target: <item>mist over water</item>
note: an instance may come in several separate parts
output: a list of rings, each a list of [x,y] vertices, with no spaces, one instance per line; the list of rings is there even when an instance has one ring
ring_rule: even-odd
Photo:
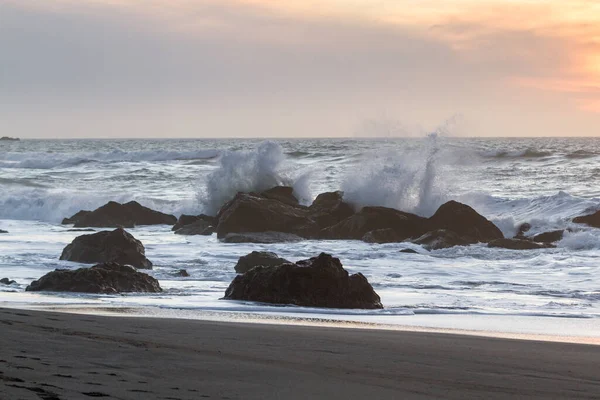
[[[254,250],[267,250],[293,261],[328,252],[338,256],[351,272],[363,272],[381,296],[386,310],[372,313],[344,311],[341,318],[388,318],[415,315],[472,314],[533,315],[596,319],[600,314],[600,292],[596,278],[600,272],[600,231],[572,223],[571,218],[600,209],[600,139],[458,139],[445,136],[441,131],[434,135],[407,139],[326,139],[265,141],[255,140],[79,140],[0,142],[0,228],[11,233],[0,237],[0,275],[18,280],[18,287],[0,287],[0,298],[7,293],[20,293],[29,301],[132,305],[159,304],[164,307],[226,311],[236,310],[278,314],[282,308],[218,300],[235,274],[233,267],[238,257]],[[514,252],[477,245],[429,252],[411,243],[378,245],[349,241],[308,241],[295,244],[257,245],[231,245],[219,243],[214,237],[182,237],[171,233],[168,227],[138,227],[131,232],[143,242],[156,268],[151,272],[166,290],[159,300],[151,296],[126,296],[117,298],[90,296],[28,298],[22,291],[28,282],[55,268],[74,268],[80,265],[57,260],[61,250],[77,235],[59,222],[82,209],[94,209],[111,200],[123,202],[134,200],[154,209],[175,214],[213,214],[239,191],[261,191],[276,185],[292,185],[303,204],[309,204],[316,195],[325,191],[344,190],[346,200],[357,206],[380,205],[429,216],[445,201],[453,199],[466,203],[497,224],[506,236],[513,236],[521,222],[532,223],[532,233],[571,228],[554,250]],[[172,272],[185,267],[192,277],[174,279]],[[285,312],[317,315],[326,311],[285,309]],[[398,251],[409,246],[421,254],[407,255]]]

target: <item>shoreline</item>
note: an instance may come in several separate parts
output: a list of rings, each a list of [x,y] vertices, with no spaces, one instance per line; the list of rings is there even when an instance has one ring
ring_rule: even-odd
[[[0,398],[39,399],[65,399],[95,397],[126,399],[168,398],[180,400],[206,398],[233,399],[304,399],[308,398],[389,399],[540,398],[572,398],[591,399],[600,396],[597,362],[600,357],[600,346],[515,340],[435,333],[240,323],[174,319],[100,316],[0,308],[0,345],[4,350],[0,360]]]
[[[298,326],[322,328],[372,330],[421,333],[444,334],[489,338],[560,343],[582,344],[600,346],[600,334],[596,336],[561,333],[547,334],[520,331],[498,330],[491,329],[486,320],[508,320],[533,318],[532,323],[552,319],[557,324],[571,319],[563,318],[538,317],[485,315],[428,315],[423,319],[430,324],[407,324],[372,322],[322,316],[305,316],[251,312],[177,309],[167,309],[159,307],[143,306],[108,306],[52,305],[13,306],[5,303],[0,304],[0,308],[28,311],[54,312],[79,315],[100,316],[123,318],[147,318],[163,320],[180,320],[284,326]],[[458,327],[450,327],[434,326],[434,320],[445,319],[459,320],[470,319],[477,322],[484,321],[480,325],[486,327],[477,329],[473,327],[473,323]],[[588,322],[584,319],[575,319],[576,322]],[[415,316],[401,316],[400,318],[410,318]]]

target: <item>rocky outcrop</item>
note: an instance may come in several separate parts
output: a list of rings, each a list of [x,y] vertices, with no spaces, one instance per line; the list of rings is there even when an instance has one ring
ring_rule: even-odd
[[[464,246],[476,243],[475,241],[464,238],[452,231],[444,229],[439,229],[427,233],[412,242],[421,245],[428,250],[435,250],[448,248],[456,246]]]
[[[184,269],[180,269],[180,270],[173,274],[173,276],[178,277],[188,277],[191,275]]]
[[[136,271],[133,267],[116,263],[104,263],[88,268],[82,268],[74,270],[58,269],[47,274],[38,280],[32,282],[26,289],[26,291],[43,291],[72,292],[110,294],[130,292],[144,292],[157,293],[162,291],[158,281],[154,278],[146,274]]]
[[[502,239],[497,239],[489,242],[487,247],[494,248],[501,248],[513,250],[527,250],[548,248],[552,248],[556,247],[550,244],[542,243],[537,243],[529,240],[504,238]]]
[[[9,278],[3,278],[1,279],[0,280],[0,284],[9,285],[15,284],[16,282],[16,281],[8,279]]]
[[[277,304],[288,304],[309,307],[376,309],[383,308],[380,298],[364,276],[359,273],[351,275],[344,269],[339,259],[335,258],[330,255],[323,253],[317,257],[291,264],[291,263],[268,267],[261,266],[253,268],[242,275],[238,275],[232,282],[226,291],[224,299],[233,300],[243,300]]]
[[[161,225],[159,224],[174,225],[178,219],[174,216],[155,211],[141,205],[134,201],[123,204],[111,201],[105,205],[93,211],[81,211],[69,218],[63,219],[63,224],[74,224],[76,228],[85,227],[121,227],[130,228],[139,225]]]
[[[212,226],[216,226],[217,222],[216,218],[204,214],[196,215],[198,216],[188,215],[182,214],[177,221],[177,222],[172,228],[173,231],[176,231],[183,227],[194,223],[198,221],[203,220],[207,222]]]
[[[484,217],[477,213],[474,209],[467,205],[454,201],[449,201],[441,206],[430,219],[431,224],[435,226],[435,229],[444,229],[449,230],[470,241],[487,243],[492,240],[499,239],[504,237],[500,229]]]
[[[294,190],[292,187],[282,186],[277,186],[270,189],[260,193],[260,196],[270,199],[277,200],[285,204],[292,206],[299,206],[299,202],[297,198],[293,194]]]
[[[380,230],[386,230],[385,235],[387,237],[393,236],[397,241],[401,241],[411,238],[418,237],[428,231],[430,227],[428,220],[413,214],[402,212],[394,209],[383,207],[364,207],[358,212],[338,223],[328,228],[324,229],[321,233],[321,237],[327,239],[358,240],[362,239],[367,233]],[[373,234],[374,237],[381,237],[381,234]]]
[[[72,243],[65,247],[60,258],[62,260],[86,263],[93,263],[112,262],[123,264],[131,265],[137,268],[146,269],[152,269],[152,264],[145,256],[145,249],[142,243],[120,227],[113,231],[104,231],[92,234],[84,235],[75,238]]]
[[[219,213],[218,218],[217,234],[220,239],[231,233],[264,232],[270,231],[295,234],[306,237],[318,232],[319,228],[316,223],[309,218],[309,212],[307,207],[301,207],[291,206],[278,200],[267,198],[251,193],[238,193],[235,198],[226,204]]]
[[[253,268],[257,266],[276,266],[287,263],[291,263],[287,260],[279,257],[274,252],[253,251],[253,252],[244,256],[240,257],[235,267],[235,271],[242,274]]]
[[[277,232],[258,232],[254,233],[230,233],[220,240],[225,243],[245,243],[266,244],[299,242],[305,240],[305,239],[297,235],[293,234]]]
[[[598,211],[590,215],[580,216],[573,219],[573,223],[585,224],[592,227],[599,228],[600,228],[600,211]]]
[[[349,204],[343,201],[343,192],[339,191],[334,192],[320,193],[309,208],[310,217],[321,229],[332,226],[353,215],[354,211],[353,207]]]
[[[564,234],[564,230],[554,230],[556,231],[552,231],[543,233],[533,236],[532,240],[535,242],[548,243],[552,243],[560,241],[563,238]]]
[[[175,234],[182,235],[202,235],[209,236],[214,233],[215,228],[210,222],[203,219],[200,219],[192,223],[185,225],[175,231]]]

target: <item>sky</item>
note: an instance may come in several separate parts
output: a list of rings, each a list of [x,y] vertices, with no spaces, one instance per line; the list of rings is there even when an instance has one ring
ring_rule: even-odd
[[[600,136],[600,2],[577,0],[283,0],[0,0],[0,136],[42,138],[85,137],[272,137],[415,136],[452,124],[450,135],[463,136]]]

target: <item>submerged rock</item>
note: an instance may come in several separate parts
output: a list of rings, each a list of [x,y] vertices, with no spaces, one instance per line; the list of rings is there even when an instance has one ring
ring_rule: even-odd
[[[8,231],[0,230],[0,234],[8,234],[9,232]]]
[[[439,229],[427,233],[412,242],[421,245],[428,250],[435,250],[448,248],[456,246],[464,246],[476,243],[476,241],[463,238],[454,232],[446,229]]]
[[[159,224],[173,225],[178,221],[175,216],[162,213],[143,206],[134,201],[123,204],[112,201],[93,211],[81,211],[69,218],[63,219],[63,224],[74,224],[75,228],[88,227],[124,227],[129,228],[138,225],[161,225]]]
[[[154,278],[146,274],[136,271],[133,267],[116,263],[102,263],[89,268],[82,268],[75,270],[58,269],[47,274],[38,280],[32,282],[26,289],[26,291],[47,291],[110,294],[130,292],[144,292],[157,293],[162,291],[158,281]]]
[[[211,222],[201,219],[200,219],[192,223],[185,225],[175,231],[175,234],[182,235],[204,235],[209,236],[213,234],[215,229]]]
[[[120,227],[113,231],[104,231],[93,234],[83,235],[74,239],[72,243],[65,247],[59,259],[64,260],[84,263],[113,262],[131,265],[137,268],[146,269],[152,269],[152,264],[145,256],[145,249],[142,243]]]
[[[172,275],[179,277],[188,277],[191,275],[185,269],[181,269]]]
[[[200,220],[206,221],[212,226],[216,226],[217,222],[216,218],[204,214],[196,215],[198,216],[188,215],[182,214],[177,221],[177,222],[172,228],[173,231],[176,231],[183,227],[194,223]]]
[[[532,238],[534,242],[551,243],[557,242],[561,240],[563,240],[562,239],[564,235],[564,230],[554,230],[556,231],[552,231],[543,233],[536,235]]]
[[[383,308],[380,298],[364,276],[359,273],[351,275],[343,268],[340,260],[327,254],[323,253],[317,257],[301,261],[294,264],[289,263],[270,267],[258,266],[235,278],[226,291],[224,298],[232,300],[244,300],[278,304],[290,304],[308,307],[379,309]]]
[[[436,229],[444,229],[449,230],[470,241],[487,243],[492,240],[499,239],[504,237],[500,229],[469,206],[455,201],[449,201],[441,206],[429,220]]]
[[[230,233],[220,240],[225,243],[251,243],[262,244],[285,243],[289,243],[302,241],[306,239],[294,234],[278,232],[258,232],[254,233]]]
[[[581,216],[574,218],[573,221],[575,223],[585,224],[596,228],[600,228],[600,211],[598,211],[593,214],[589,215]]]
[[[418,252],[413,249],[407,248],[400,250],[400,253],[416,254],[420,254]]]
[[[552,248],[556,247],[550,244],[543,243],[537,243],[529,240],[502,238],[504,239],[497,239],[489,242],[487,247],[494,248],[501,248],[513,250],[527,250],[536,249]]]
[[[9,278],[3,278],[1,279],[0,280],[0,284],[9,285],[15,284],[16,282],[16,281],[8,279]]]
[[[239,259],[235,267],[235,271],[242,274],[253,268],[257,266],[277,266],[286,263],[291,263],[287,260],[279,257],[274,252],[253,251],[253,252],[239,258]]]

